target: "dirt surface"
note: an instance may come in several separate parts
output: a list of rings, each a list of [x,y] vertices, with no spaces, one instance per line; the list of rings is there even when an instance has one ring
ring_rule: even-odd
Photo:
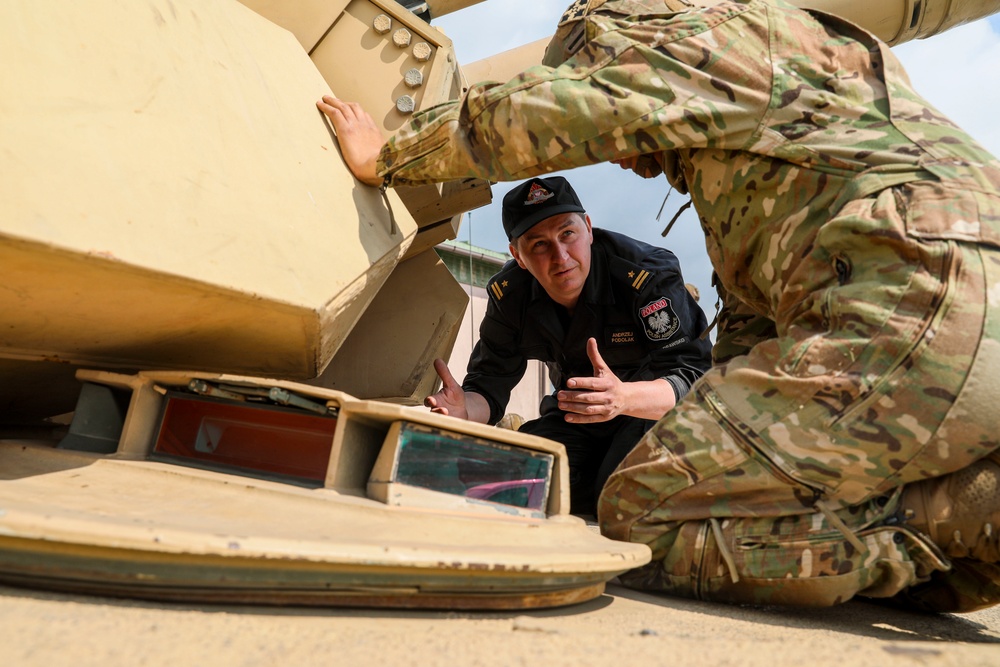
[[[482,665],[743,665],[773,667],[784,665],[839,665],[1000,667],[1000,608],[963,615],[926,615],[896,611],[866,602],[853,602],[827,610],[727,606],[637,593],[611,585],[606,594],[590,602],[562,609],[516,613],[464,613],[185,605],[78,596],[0,587],[0,667],[42,666],[189,665],[301,665]]]

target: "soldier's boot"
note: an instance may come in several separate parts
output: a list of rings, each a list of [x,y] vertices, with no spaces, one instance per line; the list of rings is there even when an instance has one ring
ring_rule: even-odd
[[[931,572],[928,580],[909,587],[893,597],[881,600],[887,604],[911,611],[921,611],[939,613],[968,613],[1000,604],[1000,565],[968,559],[956,558],[951,561],[951,570]]]
[[[906,524],[928,537],[950,557],[977,560],[986,563],[1000,563],[1000,452],[996,452],[955,473],[905,486],[899,506],[906,519]]]

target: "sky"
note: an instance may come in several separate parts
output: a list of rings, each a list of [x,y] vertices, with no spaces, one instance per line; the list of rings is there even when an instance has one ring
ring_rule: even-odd
[[[996,155],[1000,155],[1000,124],[996,120],[1000,102],[1000,14],[926,39],[899,45],[893,49],[905,66],[917,91]],[[608,163],[559,172],[571,181],[596,226],[621,232],[646,242],[668,248],[679,257],[686,281],[697,285],[702,295],[701,304],[711,321],[715,311],[715,292],[711,285],[711,270],[699,221],[691,209],[682,214],[666,239],[660,236],[665,226],[688,198],[674,192],[664,206],[664,198],[669,190],[665,177],[645,180]],[[459,63],[469,63],[551,35],[569,0],[490,0],[432,21],[453,40]],[[462,222],[456,239],[496,251],[507,252],[507,241],[502,230],[500,215],[502,196],[517,183],[499,183],[493,186],[493,204],[472,211]],[[662,216],[656,220],[662,205]]]

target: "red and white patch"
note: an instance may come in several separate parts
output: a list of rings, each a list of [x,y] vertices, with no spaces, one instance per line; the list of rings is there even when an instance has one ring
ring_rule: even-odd
[[[532,205],[541,203],[553,197],[553,193],[536,183],[533,183],[530,188],[526,199],[524,202],[525,205]]]
[[[640,309],[638,314],[643,323],[646,336],[651,340],[666,340],[673,336],[679,329],[679,320],[672,308],[670,300],[665,297],[660,297]]]

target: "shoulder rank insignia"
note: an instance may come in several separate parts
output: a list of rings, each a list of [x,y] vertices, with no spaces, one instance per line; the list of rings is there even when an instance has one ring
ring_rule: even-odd
[[[632,286],[636,291],[640,291],[643,286],[651,274],[645,270],[629,270],[627,274]]]
[[[498,280],[490,283],[489,289],[495,297],[498,302],[503,298],[504,292],[503,290],[508,286],[508,280]]]

